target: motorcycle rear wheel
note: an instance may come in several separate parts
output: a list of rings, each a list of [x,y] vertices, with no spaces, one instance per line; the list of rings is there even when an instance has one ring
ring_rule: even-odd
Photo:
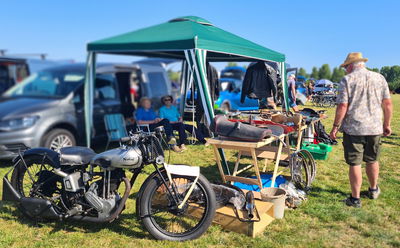
[[[146,180],[145,184],[138,200],[138,211],[144,227],[154,238],[161,240],[182,241],[195,239],[201,236],[208,228],[211,224],[215,214],[216,206],[216,201],[214,192],[209,182],[204,176],[200,175],[194,189],[182,210],[178,210],[174,201],[159,176],[155,174],[150,180]],[[167,180],[168,187],[172,190],[175,184],[180,201],[184,198],[194,181],[194,177],[186,176],[172,175],[173,185]]]
[[[49,200],[57,205],[61,205],[61,197],[62,185],[61,178],[52,172],[53,168],[49,160],[40,156],[32,156],[27,158],[19,160],[18,164],[12,173],[11,182],[12,185],[22,197],[32,197],[45,199]],[[33,218],[29,213],[25,213],[25,209],[20,208],[23,214],[31,218]],[[36,219],[42,221],[42,219]]]

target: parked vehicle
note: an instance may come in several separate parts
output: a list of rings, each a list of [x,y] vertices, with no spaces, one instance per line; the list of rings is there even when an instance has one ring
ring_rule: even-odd
[[[215,104],[220,108],[226,111],[233,111],[237,110],[242,111],[254,110],[258,109],[258,99],[251,99],[246,96],[244,103],[240,103],[241,96],[242,80],[230,78],[221,78],[220,81],[221,89],[219,98],[216,100]]]
[[[16,84],[20,82],[31,74],[44,69],[58,65],[69,63],[72,61],[55,61],[40,59],[35,59],[19,57],[7,56],[0,56],[0,94],[1,94]]]
[[[82,222],[90,222],[94,224],[111,222],[120,217],[137,176],[142,172],[144,166],[152,164],[155,170],[143,183],[137,196],[136,205],[137,218],[142,222],[144,228],[154,237],[161,240],[183,241],[200,237],[208,228],[212,222],[216,208],[216,201],[214,192],[208,180],[200,174],[200,168],[181,165],[168,165],[164,163],[164,154],[160,141],[163,135],[160,128],[156,133],[135,133],[121,139],[122,145],[118,148],[110,150],[97,154],[89,148],[83,147],[64,147],[58,152],[44,148],[35,148],[27,151],[16,159],[14,167],[6,175],[3,180],[3,200],[14,201],[18,203],[19,210],[25,215],[37,221],[45,219],[65,221],[70,219]],[[127,179],[126,170],[133,172],[131,179]],[[7,177],[12,171],[11,182]],[[189,217],[194,214],[195,218]]]
[[[66,146],[74,146],[78,144],[85,144],[84,111],[84,93],[83,85],[85,77],[86,64],[80,63],[49,68],[31,75],[19,84],[8,90],[0,99],[0,159],[10,159],[16,156],[18,152],[35,147],[45,147],[57,150]],[[159,103],[160,96],[170,93],[170,85],[164,69],[158,66],[137,64],[99,64],[95,84],[93,112],[93,144],[106,144],[107,136],[104,121],[104,114],[122,113],[126,118],[133,117],[134,105],[137,101],[137,97],[145,96],[156,99],[155,103]],[[133,87],[137,91],[130,91]]]
[[[325,79],[320,79],[322,80],[318,80],[315,84],[313,92],[325,92],[330,91],[335,92],[338,87],[338,84],[336,83],[334,83],[329,80]]]

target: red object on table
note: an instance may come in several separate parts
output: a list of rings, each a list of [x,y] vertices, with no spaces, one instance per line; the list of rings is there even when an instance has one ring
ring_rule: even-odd
[[[251,122],[257,126],[258,125],[274,125],[279,126],[283,128],[285,134],[290,133],[295,131],[295,129],[296,128],[285,125],[277,123],[271,121],[263,120],[252,120]],[[233,119],[229,119],[229,121],[234,122],[240,122],[247,123],[249,122],[245,120]]]

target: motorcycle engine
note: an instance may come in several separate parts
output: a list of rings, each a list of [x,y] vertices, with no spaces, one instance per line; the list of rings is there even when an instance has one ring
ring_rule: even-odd
[[[96,183],[92,183],[87,191],[84,195],[84,196],[86,200],[92,207],[96,209],[100,218],[104,218],[109,216],[112,210],[116,207],[117,203],[121,198],[118,193],[112,193],[106,198],[100,197],[98,194],[98,184]]]

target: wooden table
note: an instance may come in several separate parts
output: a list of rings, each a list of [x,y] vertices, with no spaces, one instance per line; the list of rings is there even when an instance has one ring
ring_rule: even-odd
[[[263,188],[257,158],[261,158],[265,159],[264,166],[262,171],[265,172],[268,164],[268,160],[274,160],[274,164],[271,187],[273,187],[277,176],[282,173],[282,171],[278,172],[279,163],[282,159],[288,161],[293,152],[301,149],[302,135],[303,131],[309,126],[304,125],[292,132],[287,134],[283,134],[279,136],[273,136],[258,142],[253,142],[235,141],[219,138],[210,138],[206,139],[208,144],[212,145],[213,147],[215,157],[221,178],[224,183],[228,181],[233,182],[239,182],[247,184],[258,185],[261,189]],[[224,149],[237,150],[238,154],[232,175],[225,175],[222,165],[220,155],[218,151],[219,148]],[[252,159],[252,164],[245,167],[239,170],[240,160],[242,156],[250,156]],[[240,173],[252,168],[253,168],[257,179],[238,176]],[[290,148],[289,141],[289,135],[297,132],[297,142],[295,148]],[[270,145],[277,141],[279,142],[278,146],[272,146]]]

